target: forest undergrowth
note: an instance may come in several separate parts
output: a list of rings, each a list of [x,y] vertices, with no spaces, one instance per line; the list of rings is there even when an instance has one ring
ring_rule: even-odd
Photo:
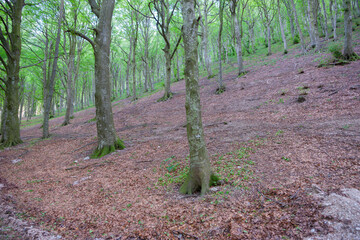
[[[40,125],[31,125],[22,129],[21,133],[24,143],[0,152],[0,177],[2,201],[15,206],[16,216],[66,239],[115,239],[121,237],[125,239],[299,239],[316,234],[326,234],[332,231],[321,214],[322,206],[308,193],[314,183],[327,192],[333,192],[345,187],[360,189],[359,169],[360,143],[360,60],[343,65],[326,65],[318,67],[332,57],[326,50],[320,53],[301,55],[297,48],[290,48],[288,54],[276,53],[260,61],[255,57],[246,59],[247,74],[238,78],[234,70],[225,74],[226,91],[220,95],[213,94],[216,88],[215,79],[202,78],[200,82],[204,129],[213,171],[221,178],[218,186],[213,186],[206,196],[193,195],[183,196],[177,192],[186,175],[188,163],[188,150],[185,123],[185,85],[183,80],[172,85],[174,94],[171,100],[164,102],[156,102],[162,95],[161,91],[133,102],[128,99],[122,99],[113,103],[114,120],[117,133],[124,141],[126,148],[98,159],[89,158],[96,145],[95,109],[91,108],[76,113],[71,125],[62,126],[63,116],[50,120],[51,138],[41,139]],[[1,235],[11,239],[18,239],[18,234],[5,226],[1,226]],[[360,53],[359,30],[354,34],[355,52]]]

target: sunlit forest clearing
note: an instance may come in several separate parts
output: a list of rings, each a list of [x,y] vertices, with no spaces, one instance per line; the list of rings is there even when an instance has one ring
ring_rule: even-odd
[[[184,0],[117,1],[112,0],[5,0],[0,2],[0,93],[1,115],[0,176],[0,239],[360,239],[360,52],[360,2],[356,0],[228,0],[206,1]]]

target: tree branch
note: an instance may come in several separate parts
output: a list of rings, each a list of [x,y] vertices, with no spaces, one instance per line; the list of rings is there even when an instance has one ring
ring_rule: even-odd
[[[173,52],[171,56],[171,59],[173,59],[174,55],[175,54],[178,47],[180,43],[182,38],[182,34],[180,34],[180,36],[175,47]]]
[[[100,16],[100,9],[98,5],[95,0],[88,0],[89,5],[90,4],[92,12],[99,18]]]
[[[43,60],[42,60],[38,62],[30,65],[22,66],[19,68],[22,69],[27,68],[38,65],[39,64],[45,61]]]
[[[69,30],[71,29],[68,30],[64,32],[71,32],[69,33],[74,34],[88,41],[92,46],[95,51],[95,43],[89,38],[85,35],[77,31],[73,30]]]

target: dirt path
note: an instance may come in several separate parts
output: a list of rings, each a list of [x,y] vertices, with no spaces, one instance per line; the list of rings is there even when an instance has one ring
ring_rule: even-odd
[[[211,194],[204,197],[193,196],[185,197],[177,193],[178,181],[186,170],[188,150],[185,125],[185,87],[183,81],[173,84],[174,98],[167,102],[156,103],[162,92],[132,103],[128,100],[118,101],[113,107],[116,130],[128,148],[97,160],[87,158],[96,145],[96,122],[89,121],[96,115],[93,108],[75,114],[75,118],[69,126],[61,127],[62,117],[51,121],[52,138],[40,141],[41,131],[37,125],[21,131],[24,144],[0,152],[0,172],[3,195],[9,196],[2,201],[14,203],[18,216],[65,239],[124,238],[135,237],[161,239],[238,239],[297,239],[327,235],[336,230],[330,223],[319,200],[309,195],[315,183],[327,195],[345,188],[360,189],[360,60],[347,65],[323,69],[317,68],[314,60],[317,56],[308,55],[298,57],[296,50],[285,57],[275,53],[269,60],[273,63],[266,66],[252,66],[248,74],[240,79],[229,73],[224,80],[228,90],[220,95],[215,95],[216,84],[214,79],[201,79],[201,97],[206,139],[214,170],[224,179],[224,184],[213,189]],[[304,97],[305,102],[299,102],[299,97]],[[359,44],[355,49],[360,53]]]

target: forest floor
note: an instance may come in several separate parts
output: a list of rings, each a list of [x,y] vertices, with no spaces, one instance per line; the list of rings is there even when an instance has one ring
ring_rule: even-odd
[[[20,131],[24,144],[0,151],[0,181],[1,203],[14,207],[6,213],[65,239],[271,239],[300,239],[328,234],[335,230],[327,223],[330,219],[322,213],[324,207],[319,200],[311,195],[314,188],[321,188],[325,194],[338,193],[344,188],[360,188],[360,61],[341,66],[318,68],[319,60],[329,58],[329,53],[300,55],[298,49],[292,49],[287,55],[277,54],[247,64],[249,73],[240,78],[233,72],[225,76],[226,91],[220,95],[213,94],[217,86],[216,79],[201,79],[200,84],[204,130],[213,170],[222,178],[222,184],[212,188],[210,193],[204,196],[195,195],[185,196],[179,194],[178,189],[186,174],[188,162],[188,147],[185,124],[185,82],[181,81],[171,85],[175,96],[167,102],[157,102],[162,91],[132,103],[129,98],[113,103],[114,122],[118,134],[125,142],[127,148],[97,160],[88,158],[96,146],[95,108],[78,112],[70,125],[62,127],[63,117],[51,120],[51,138],[42,141],[40,125],[31,126]],[[2,224],[6,219],[0,218],[0,239],[21,239],[22,233]],[[358,33],[355,37],[355,51],[360,54],[360,41]]]

